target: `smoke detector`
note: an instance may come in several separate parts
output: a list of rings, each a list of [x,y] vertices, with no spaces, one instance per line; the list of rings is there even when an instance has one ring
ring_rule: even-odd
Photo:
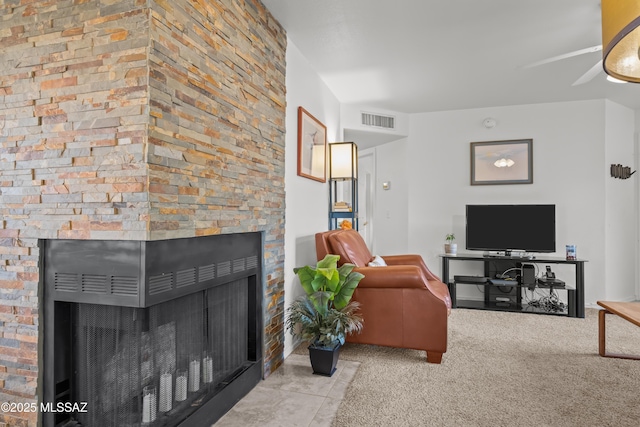
[[[496,120],[492,118],[486,118],[485,120],[484,118],[483,124],[485,128],[490,129],[494,128],[497,124]]]

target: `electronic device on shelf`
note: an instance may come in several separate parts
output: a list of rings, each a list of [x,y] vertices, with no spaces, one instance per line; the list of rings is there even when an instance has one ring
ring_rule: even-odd
[[[512,250],[510,251],[484,251],[483,256],[490,258],[508,258],[523,259],[532,260],[536,258],[534,254],[523,251]]]
[[[541,287],[565,288],[565,282],[561,280],[557,279],[548,279],[544,277],[537,279],[537,287]]]
[[[454,277],[454,281],[464,283],[462,282],[471,283],[487,283],[489,280],[489,278],[482,276],[475,276],[459,275],[455,275]]]
[[[551,287],[560,288],[565,287],[565,282],[556,278],[555,273],[552,271],[550,266],[546,266],[546,270],[543,277],[537,279],[538,287]]]
[[[551,269],[551,267],[547,265],[546,268],[545,274],[545,278],[550,279],[554,279],[556,278],[555,274]]]
[[[505,257],[514,254],[527,254],[524,258],[530,258],[529,252],[554,253],[556,248],[555,205],[551,204],[542,204],[538,205],[466,205],[466,249],[503,253]]]
[[[518,281],[515,279],[500,279],[496,278],[494,279],[490,279],[491,284],[501,286],[511,286],[518,285]]]

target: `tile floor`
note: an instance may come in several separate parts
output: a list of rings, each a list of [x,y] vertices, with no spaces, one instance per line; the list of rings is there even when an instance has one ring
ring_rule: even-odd
[[[285,360],[282,366],[259,384],[216,423],[215,427],[289,426],[294,427],[329,427],[337,411],[339,405],[360,364],[359,362],[339,360],[336,371],[331,378],[313,375],[308,355],[291,354]]]

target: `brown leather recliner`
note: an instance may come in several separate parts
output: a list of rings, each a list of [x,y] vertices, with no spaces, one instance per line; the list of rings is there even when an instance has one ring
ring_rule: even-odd
[[[364,326],[361,333],[348,336],[347,342],[426,350],[428,363],[441,363],[443,353],[447,351],[447,322],[451,307],[451,299],[447,286],[428,269],[420,255],[404,255],[382,256],[387,265],[386,267],[368,267],[373,257],[359,233],[354,230],[333,230],[316,234],[316,249],[318,260],[323,259],[326,254],[340,255],[339,264],[351,263],[356,266],[355,270],[364,275],[353,295],[353,299],[361,304],[360,310],[364,320]]]

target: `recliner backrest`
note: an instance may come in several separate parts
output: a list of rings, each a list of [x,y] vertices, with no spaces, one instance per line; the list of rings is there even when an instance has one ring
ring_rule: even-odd
[[[365,267],[373,258],[361,235],[356,230],[343,230],[338,233],[332,233],[328,235],[328,240],[330,244],[331,253],[338,255],[340,255],[339,265],[346,263],[351,263],[358,267]]]
[[[316,253],[318,261],[322,260],[327,254],[333,254],[329,237],[333,234],[340,233],[345,230],[339,229],[335,230],[331,230],[329,231],[316,233],[315,237],[316,245]]]

